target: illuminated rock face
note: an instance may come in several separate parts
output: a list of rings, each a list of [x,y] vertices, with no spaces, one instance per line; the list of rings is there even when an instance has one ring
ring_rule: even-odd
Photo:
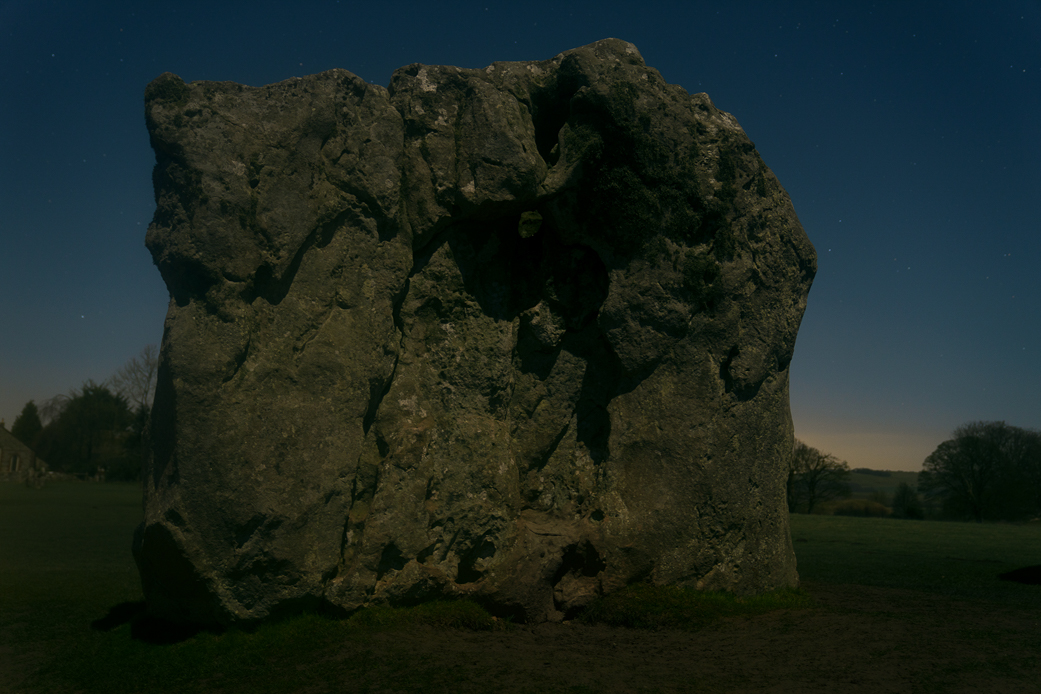
[[[231,623],[308,606],[351,610],[375,602],[405,603],[468,595],[496,613],[527,621],[553,620],[578,611],[596,596],[639,580],[749,593],[797,584],[784,489],[793,436],[788,403],[788,367],[817,261],[787,196],[732,116],[661,78],[628,42],[605,40],[541,62],[496,64],[482,70],[414,65],[396,71],[388,91],[340,69],[258,88],[161,76],[146,91],[148,127],[156,154],[156,213],[146,241],[170,291],[145,483],[145,520],[135,537],[135,554],[152,614],[180,620]]]

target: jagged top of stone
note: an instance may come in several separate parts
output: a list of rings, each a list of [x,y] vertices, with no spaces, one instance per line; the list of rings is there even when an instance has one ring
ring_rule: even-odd
[[[204,219],[190,226],[207,229],[208,240],[166,236],[160,244],[160,228],[175,226],[165,215],[173,209],[162,204],[148,244],[168,284],[181,284],[170,264],[192,263],[206,246],[233,258],[223,269],[224,279],[245,281],[259,273],[281,277],[306,239],[286,230],[310,228],[339,213],[337,197],[364,189],[368,202],[401,227],[418,249],[451,220],[522,212],[571,188],[585,167],[603,168],[601,193],[620,193],[618,200],[590,200],[594,221],[605,232],[586,239],[609,265],[623,263],[666,223],[666,234],[686,246],[713,240],[720,216],[731,202],[757,204],[741,190],[750,184],[775,209],[792,205],[731,114],[716,109],[704,93],[691,95],[646,65],[634,44],[609,38],[542,61],[495,63],[482,69],[414,64],[396,70],[385,90],[341,68],[256,88],[227,82],[186,82],[166,72],[146,88],[146,118],[156,156],[174,158],[200,180],[185,187],[195,197],[181,205],[184,217],[192,217],[213,198],[240,209],[241,229],[222,230]],[[264,172],[318,156],[324,169],[295,189],[285,183],[264,197]],[[207,190],[208,172],[218,166],[226,182],[224,191]],[[368,135],[348,153],[336,147],[362,130]],[[388,168],[404,167],[408,193],[403,195],[401,179],[384,176]],[[657,200],[632,200],[631,190],[654,188]],[[640,219],[634,211],[649,201],[658,221]],[[201,289],[223,279],[196,270]],[[799,256],[816,265],[807,240]],[[720,252],[729,255],[730,236],[720,240]],[[296,213],[312,224],[288,223]],[[262,225],[260,204],[273,224]],[[316,213],[314,200],[329,197]],[[300,207],[309,196],[309,210]]]
[[[548,60],[536,61],[497,61],[484,68],[460,68],[452,66],[435,66],[445,69],[462,71],[481,70],[488,73],[519,67],[539,75],[569,57],[583,56],[604,64],[624,64],[647,67],[642,55],[634,44],[615,38],[606,38],[585,46],[567,50]],[[167,71],[158,76],[146,89],[146,102],[156,99],[178,102],[187,99],[188,95],[178,84],[186,84],[184,80],[174,73]],[[414,74],[429,66],[419,63],[414,63],[395,70],[394,76],[401,72]],[[355,77],[350,71],[342,68],[335,68],[315,74],[339,76],[348,75]],[[263,86],[270,86],[310,79],[316,75],[293,77]],[[427,79],[422,88],[431,91],[436,90],[437,85]],[[235,82],[217,81],[211,83],[227,86],[247,86]]]

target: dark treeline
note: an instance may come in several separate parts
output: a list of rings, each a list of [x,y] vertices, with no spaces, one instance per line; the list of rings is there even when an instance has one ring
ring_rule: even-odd
[[[938,501],[945,517],[962,519],[1020,521],[1041,517],[1041,432],[1008,425],[1003,422],[973,422],[960,427],[926,459],[918,483],[919,490],[926,498]]]
[[[98,384],[90,380],[68,394],[55,397],[38,407],[33,400],[27,403],[12,426],[11,433],[35,451],[51,471],[89,477],[122,480],[135,480],[139,478],[143,458],[145,434],[149,417],[157,363],[157,351],[150,345],[123,367],[106,384]]]
[[[857,473],[874,476],[881,477],[890,477],[892,473],[888,470],[876,470],[862,467],[853,469],[852,472]]]
[[[88,381],[79,389],[66,398],[55,418],[42,428],[35,446],[36,453],[45,460],[53,471],[93,476],[101,473],[112,479],[135,479],[140,466],[141,451],[130,443],[132,439],[141,440],[141,432],[132,431],[134,424],[148,416],[146,411],[137,416],[131,411],[126,397],[111,391],[107,386]]]
[[[891,496],[877,490],[869,499],[859,498],[822,506],[829,512],[842,515],[887,516],[906,519],[945,518],[954,520],[1023,521],[1041,518],[1041,431],[1012,426],[1002,422],[974,422],[961,426],[926,459],[916,489],[903,481]],[[789,511],[812,513],[825,503],[850,496],[849,466],[835,457],[796,441],[788,476],[787,495]],[[889,472],[857,468],[856,473],[890,477]]]

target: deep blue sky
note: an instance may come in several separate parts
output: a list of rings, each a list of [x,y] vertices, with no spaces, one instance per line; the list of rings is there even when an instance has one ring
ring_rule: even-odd
[[[478,68],[500,60],[540,60],[608,36],[629,40],[669,82],[709,95],[718,107],[734,114],[789,193],[819,256],[819,270],[799,336],[791,374],[792,407],[798,437],[857,466],[913,470],[956,426],[981,418],[1041,429],[1041,122],[1041,4],[1036,0],[969,2],[494,2],[41,2],[0,0],[0,415],[10,425],[27,400],[40,402],[90,380],[104,381],[145,345],[160,341],[168,294],[142,242],[154,208],[150,175],[154,160],[144,125],[142,94],[147,83],[166,70],[190,80],[228,80],[257,85],[340,67],[385,87],[394,69],[415,62]]]

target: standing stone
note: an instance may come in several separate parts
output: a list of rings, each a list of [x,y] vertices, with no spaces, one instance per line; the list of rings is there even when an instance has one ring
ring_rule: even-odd
[[[408,604],[435,598],[471,597],[496,613],[535,623],[574,614],[598,596],[637,581],[752,593],[797,584],[784,489],[793,436],[788,400],[788,369],[817,259],[787,196],[733,117],[661,78],[630,43],[609,39],[540,62],[498,63],[480,70],[414,64],[396,71],[387,90],[341,69],[258,88],[161,76],[146,89],[147,123],[157,160],[154,176],[157,210],[146,241],[171,295],[162,347],[145,484],[145,520],[135,536],[135,553],[151,613],[176,620],[231,623],[309,607],[332,607],[346,613],[371,603]]]

